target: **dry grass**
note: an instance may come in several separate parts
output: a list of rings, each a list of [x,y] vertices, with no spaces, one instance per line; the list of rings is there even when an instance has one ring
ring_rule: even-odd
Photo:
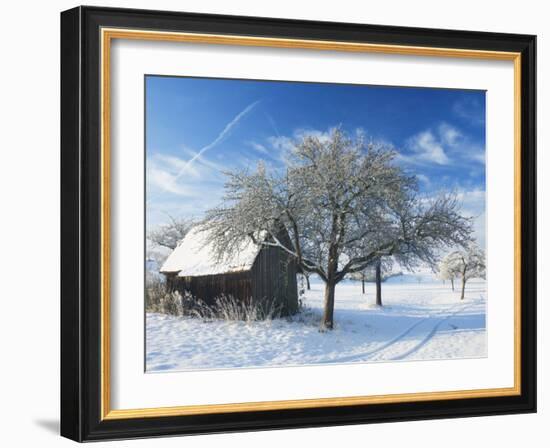
[[[145,290],[145,304],[146,312],[161,313],[176,316],[188,316],[208,320],[220,319],[230,321],[243,321],[247,322],[271,320],[281,317],[282,307],[274,300],[253,301],[249,299],[245,301],[241,301],[230,295],[222,295],[216,298],[212,304],[208,304],[199,298],[197,298],[186,292],[182,295],[179,291],[168,292],[164,282],[158,279],[150,278],[147,282]]]
[[[197,317],[207,320],[220,319],[230,321],[243,321],[247,322],[271,320],[281,317],[282,307],[273,300],[251,301],[253,300],[241,301],[230,295],[221,295],[215,299],[214,304],[209,305],[199,299],[195,301],[195,306],[192,314]]]

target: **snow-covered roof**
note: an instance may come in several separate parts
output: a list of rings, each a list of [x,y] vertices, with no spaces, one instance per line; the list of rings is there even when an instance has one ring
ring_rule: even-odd
[[[168,257],[161,268],[159,272],[168,273],[178,273],[179,277],[213,275],[250,270],[260,249],[260,245],[255,244],[251,241],[244,243],[238,252],[232,256],[224,257],[222,261],[217,258],[213,245],[209,241],[209,232],[198,225],[188,232],[184,238]]]

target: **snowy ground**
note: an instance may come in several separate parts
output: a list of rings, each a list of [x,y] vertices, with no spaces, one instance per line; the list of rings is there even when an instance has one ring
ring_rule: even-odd
[[[207,322],[192,318],[179,318],[157,314],[147,314],[146,343],[146,371],[154,371],[300,365],[311,364],[486,357],[486,284],[482,279],[468,282],[465,301],[460,301],[458,292],[452,292],[448,283],[444,285],[428,276],[409,275],[392,278],[383,284],[384,308],[373,306],[374,284],[367,284],[367,295],[362,295],[360,282],[344,281],[336,289],[335,330],[328,332],[318,332],[322,309],[323,283],[316,281],[312,282],[312,289],[306,293],[305,311],[291,319],[279,319],[269,322],[250,323],[221,321]]]

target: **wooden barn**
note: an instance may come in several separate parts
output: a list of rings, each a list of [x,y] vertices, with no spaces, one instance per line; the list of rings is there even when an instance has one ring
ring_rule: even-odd
[[[298,310],[297,273],[295,261],[280,248],[266,246],[248,241],[238,253],[221,261],[216,258],[213,247],[209,242],[208,232],[196,226],[186,236],[168,257],[160,270],[166,277],[169,290],[177,290],[183,294],[186,291],[210,305],[214,304],[215,299],[223,294],[232,296],[239,301],[274,301],[280,307],[283,315],[292,315]],[[281,235],[283,239],[289,235]]]

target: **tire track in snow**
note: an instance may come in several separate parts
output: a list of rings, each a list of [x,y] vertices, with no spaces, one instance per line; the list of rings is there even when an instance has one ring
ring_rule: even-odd
[[[415,329],[423,323],[430,319],[435,315],[429,315],[420,319],[416,322],[410,326],[403,332],[394,338],[380,346],[374,349],[369,351],[340,358],[336,360],[332,360],[329,362],[345,362],[356,361],[371,357],[371,356],[380,352],[392,346],[403,339],[411,333]],[[444,312],[445,314],[459,305],[454,305]],[[443,315],[442,311],[434,316]],[[457,313],[460,311],[459,309]]]
[[[406,358],[420,349],[428,343],[435,335],[443,323],[470,307],[473,304],[465,304],[462,308],[455,311],[445,317],[436,323],[428,333],[418,344],[411,348],[406,351],[400,355],[390,358],[391,361],[398,360],[402,360]]]

